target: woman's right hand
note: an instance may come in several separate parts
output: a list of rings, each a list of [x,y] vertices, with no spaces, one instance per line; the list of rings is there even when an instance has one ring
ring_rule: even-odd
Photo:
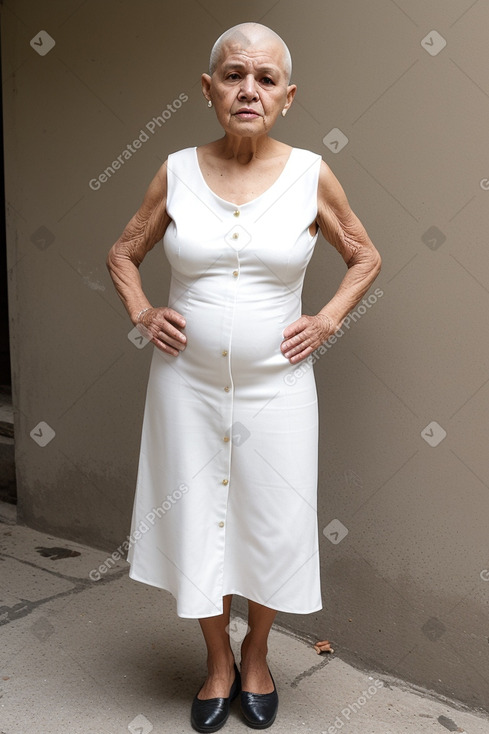
[[[176,311],[168,307],[159,307],[157,308],[150,308],[142,314],[136,326],[140,332],[158,348],[166,354],[177,356],[179,352],[185,349],[186,343],[186,336],[182,332],[186,324],[185,318]]]

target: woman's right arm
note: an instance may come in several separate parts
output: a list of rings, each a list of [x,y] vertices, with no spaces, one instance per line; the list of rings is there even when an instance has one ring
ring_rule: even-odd
[[[110,250],[107,257],[107,266],[116,289],[134,325],[141,324],[144,328],[144,334],[160,349],[166,353],[175,356],[185,348],[186,337],[181,331],[185,326],[185,320],[182,315],[170,308],[164,307],[153,308],[142,289],[139,267],[145,256],[163,236],[171,220],[166,210],[167,178],[166,174],[167,162],[165,161],[149,186],[140,208],[126,226],[122,234]]]

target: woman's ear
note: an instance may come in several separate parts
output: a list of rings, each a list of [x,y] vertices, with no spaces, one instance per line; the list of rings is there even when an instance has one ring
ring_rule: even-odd
[[[202,86],[202,91],[204,96],[207,100],[211,100],[210,99],[211,76],[208,73],[203,73],[201,78]]]
[[[297,90],[297,86],[295,85],[289,85],[287,88],[287,94],[286,92],[287,100],[287,104],[285,105],[285,109],[289,109],[295,96]]]

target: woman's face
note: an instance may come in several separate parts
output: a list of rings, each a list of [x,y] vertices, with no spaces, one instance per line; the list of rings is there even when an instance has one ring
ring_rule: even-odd
[[[226,133],[246,137],[254,137],[268,133],[283,109],[289,107],[295,94],[296,89],[295,85],[288,85],[284,64],[282,44],[271,38],[243,46],[239,40],[230,40],[223,45],[220,58],[212,77],[207,74],[202,75],[203,92],[207,99],[211,99],[218,119]]]

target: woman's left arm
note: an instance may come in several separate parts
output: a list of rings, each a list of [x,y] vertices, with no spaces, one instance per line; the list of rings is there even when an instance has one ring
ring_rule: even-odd
[[[318,186],[318,215],[316,221],[325,239],[333,245],[343,257],[348,269],[337,291],[331,300],[314,316],[303,315],[284,330],[284,340],[281,346],[282,353],[294,365],[308,356],[339,329],[344,319],[363,297],[379,273],[381,266],[381,257],[360,221],[353,212],[343,189],[327,164],[322,160]]]

